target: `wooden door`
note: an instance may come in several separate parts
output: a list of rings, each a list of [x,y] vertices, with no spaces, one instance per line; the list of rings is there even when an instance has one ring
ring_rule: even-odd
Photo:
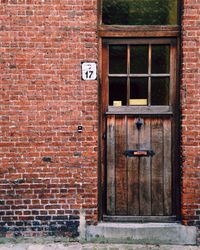
[[[130,115],[108,115],[107,118],[107,215],[131,215],[136,216],[140,215],[145,216],[159,216],[163,215],[167,216],[172,215],[172,175],[171,152],[171,118],[167,117],[144,117],[140,118]],[[137,128],[138,119],[141,123],[141,129]]]
[[[121,218],[125,217],[132,218],[142,217],[155,218],[159,217],[172,218],[175,214],[174,204],[175,182],[174,174],[175,170],[174,158],[175,159],[176,131],[176,81],[175,77],[176,65],[176,48],[174,40],[168,39],[146,39],[144,40],[121,40],[105,40],[103,52],[103,91],[102,100],[103,104],[102,121],[102,129],[106,136],[104,137],[105,175],[105,214],[104,218]]]

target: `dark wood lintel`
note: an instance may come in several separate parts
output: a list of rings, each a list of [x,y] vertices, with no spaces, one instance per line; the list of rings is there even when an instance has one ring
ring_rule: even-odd
[[[98,32],[100,37],[175,37],[179,36],[180,32],[180,30],[179,26],[155,26],[151,25],[137,26],[132,26],[108,25],[100,25],[99,28]]]

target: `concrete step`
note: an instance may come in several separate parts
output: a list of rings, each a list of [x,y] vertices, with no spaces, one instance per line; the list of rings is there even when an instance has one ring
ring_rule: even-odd
[[[163,244],[170,245],[168,244],[185,245],[196,245],[196,240],[197,236],[196,227],[186,226],[182,225],[178,223],[116,223],[102,222],[95,226],[88,226],[86,230],[86,238],[88,242],[105,243],[124,243],[147,244]]]

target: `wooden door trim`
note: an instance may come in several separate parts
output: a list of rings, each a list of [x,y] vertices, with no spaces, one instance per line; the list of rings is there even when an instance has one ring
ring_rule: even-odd
[[[106,127],[105,120],[106,116],[105,116],[108,99],[107,91],[108,85],[107,81],[107,77],[106,72],[108,71],[104,69],[108,67],[107,52],[106,47],[103,43],[102,39],[100,37],[100,49],[99,47],[100,55],[100,72],[99,91],[100,95],[99,96],[99,102],[100,106],[99,111],[99,121],[100,125],[99,138],[99,146],[100,144],[99,151],[99,190],[98,194],[99,198],[98,210],[99,209],[98,218],[101,222],[104,213],[106,210],[106,179],[106,168],[105,170],[106,162]]]
[[[173,112],[172,107],[168,106],[122,106],[120,107],[108,106],[107,111],[106,110],[105,114],[135,114],[156,115],[156,114],[161,115],[173,115]]]

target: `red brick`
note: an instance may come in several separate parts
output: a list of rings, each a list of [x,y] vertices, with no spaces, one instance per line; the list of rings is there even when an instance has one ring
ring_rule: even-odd
[[[200,92],[199,84],[200,80],[200,76],[198,66],[200,62],[199,51],[200,40],[199,27],[199,13],[200,5],[199,1],[193,0],[185,0],[183,4],[183,17],[182,28],[183,32],[182,43],[182,52],[183,56],[182,61],[182,72],[181,89],[185,91],[181,94],[181,106],[183,114],[181,123],[182,125],[182,152],[184,160],[182,163],[182,177],[183,183],[182,188],[182,209],[183,223],[190,225],[199,225],[200,217],[196,215],[200,204],[200,187],[199,183],[200,177],[200,165],[198,160],[200,149],[200,130],[199,123],[200,119],[199,116],[200,104],[199,100]]]
[[[96,30],[97,17],[96,12],[97,5],[96,1],[69,1],[56,0],[52,1],[18,0],[1,0],[0,18],[1,22],[1,67],[2,71],[1,78],[2,96],[0,110],[2,117],[0,124],[2,128],[0,142],[2,162],[0,171],[1,199],[5,201],[6,206],[1,206],[2,210],[13,209],[15,214],[22,215],[20,209],[25,209],[22,217],[9,217],[15,220],[34,220],[37,215],[36,210],[47,215],[54,214],[70,215],[74,213],[74,209],[80,209],[82,201],[79,194],[85,193],[80,187],[86,181],[83,175],[78,172],[78,167],[90,166],[92,171],[90,180],[97,188],[97,151],[93,149],[98,146],[98,81],[86,82],[81,81],[80,68],[82,61],[98,61]],[[80,135],[77,131],[77,126],[81,123],[85,131]],[[51,162],[44,162],[43,157],[51,157]],[[97,196],[92,199],[97,208]],[[63,184],[69,184],[71,188],[63,188]],[[86,152],[76,157],[75,152]],[[96,221],[96,211],[91,216]],[[87,204],[90,206],[89,191]],[[81,115],[87,111],[88,115]]]

